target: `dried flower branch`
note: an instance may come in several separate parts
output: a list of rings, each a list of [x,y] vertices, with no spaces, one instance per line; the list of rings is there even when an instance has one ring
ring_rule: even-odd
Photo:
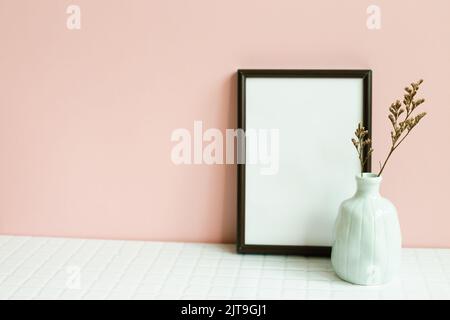
[[[355,147],[357,151],[359,160],[360,160],[361,170],[361,177],[363,176],[363,172],[366,164],[373,151],[371,147],[371,140],[368,136],[369,133],[361,123],[359,123],[357,128],[355,132],[355,135],[357,139],[353,138],[352,137],[352,142]],[[369,150],[365,153],[366,148]]]
[[[405,91],[403,102],[403,104],[398,100],[391,104],[389,110],[390,114],[388,116],[393,128],[391,132],[391,148],[383,164],[380,163],[380,171],[377,175],[380,176],[392,154],[405,139],[409,135],[412,130],[426,114],[424,111],[414,116],[412,115],[416,108],[426,101],[423,99],[415,99],[416,95],[423,81],[422,79],[412,84],[404,89]],[[403,113],[404,115],[403,121],[400,118]]]

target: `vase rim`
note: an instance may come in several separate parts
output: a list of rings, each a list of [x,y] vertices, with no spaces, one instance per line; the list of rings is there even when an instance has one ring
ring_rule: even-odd
[[[361,178],[361,174],[356,175],[356,179],[358,180],[367,181],[380,182],[382,179],[382,177],[377,175],[378,174],[368,172],[364,172]]]

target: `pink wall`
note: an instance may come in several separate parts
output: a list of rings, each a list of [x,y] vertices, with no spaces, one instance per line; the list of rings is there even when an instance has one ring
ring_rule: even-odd
[[[247,0],[94,0],[0,0],[0,233],[15,234],[135,239],[231,242],[235,237],[235,168],[231,166],[175,166],[170,159],[172,129],[181,127],[192,128],[194,120],[204,120],[204,127],[235,127],[236,68],[371,68],[374,72],[374,111],[375,164],[385,156],[389,137],[386,111],[389,104],[401,94],[404,86],[413,80],[424,77],[423,91],[429,116],[394,157],[384,175],[383,193],[397,204],[406,246],[450,246],[449,182],[450,178],[449,124],[450,24],[448,20],[450,5],[448,0],[419,1]],[[66,28],[67,4],[80,4],[82,15],[82,30],[71,31]],[[372,3],[380,5],[382,14],[382,30],[368,30],[366,26],[366,7]]]

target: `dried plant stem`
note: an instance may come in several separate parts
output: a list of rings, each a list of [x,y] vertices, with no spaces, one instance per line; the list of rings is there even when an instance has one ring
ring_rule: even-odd
[[[386,158],[382,166],[380,164],[380,171],[378,174],[380,177],[393,153],[406,138],[412,130],[427,113],[423,112],[411,118],[411,116],[414,110],[426,100],[422,99],[414,99],[423,80],[419,80],[418,82],[412,83],[410,87],[405,88],[406,92],[404,96],[403,104],[398,100],[391,104],[389,118],[391,122],[393,129],[391,132],[391,139],[392,145]],[[405,113],[405,119],[400,120],[401,113]]]
[[[378,176],[382,176],[381,175],[386,165],[392,154],[405,139],[409,134],[412,131],[408,131],[404,137],[399,141],[397,145],[391,147],[391,148],[384,162],[379,171]]]
[[[414,115],[413,114],[417,107],[424,103],[426,99],[417,99],[416,96],[423,81],[424,80],[420,80],[412,83],[403,90],[405,91],[403,101],[397,100],[389,106],[389,113],[388,118],[390,121],[392,126],[391,137],[391,146],[384,162],[379,161],[380,170],[377,176],[381,176],[387,164],[395,150],[398,148],[409,135],[419,122],[426,116],[426,112],[422,112]],[[369,158],[373,152],[371,145],[371,140],[369,137],[369,133],[360,122],[355,132],[356,139],[352,137],[352,142],[357,151],[361,167],[361,177],[363,177],[364,168]]]
[[[360,122],[355,132],[355,135],[358,140],[357,140],[353,138],[352,142],[355,147],[357,151],[361,167],[361,177],[363,177],[364,168],[367,162],[373,151],[371,147],[371,139],[367,138],[368,134],[368,132]],[[364,152],[366,147],[368,149],[367,153]]]

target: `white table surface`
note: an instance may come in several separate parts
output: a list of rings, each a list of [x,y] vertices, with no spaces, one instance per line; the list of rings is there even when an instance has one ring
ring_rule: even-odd
[[[338,279],[332,269],[329,259],[291,256],[253,255],[236,255],[234,245],[215,244],[94,240],[0,236],[0,299],[450,299],[450,249],[403,249],[402,270],[397,279],[385,286],[369,287],[352,285]]]

